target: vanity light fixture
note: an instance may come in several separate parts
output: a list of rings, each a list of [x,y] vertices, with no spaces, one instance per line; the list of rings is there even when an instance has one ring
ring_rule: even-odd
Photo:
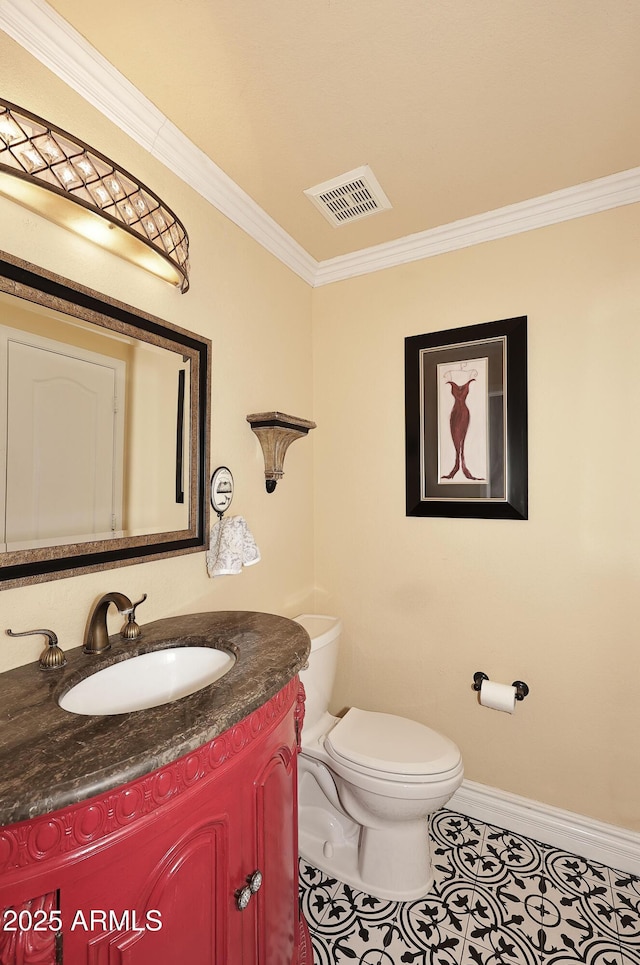
[[[306,436],[310,430],[316,427],[316,423],[311,421],[274,411],[250,414],[246,418],[259,440],[263,451],[265,466],[266,489],[269,494],[275,490],[277,483],[283,476],[283,466],[285,454],[290,444],[295,440]]]
[[[180,220],[149,188],[95,149],[47,121],[0,98],[0,193],[52,221],[81,235],[155,274],[186,292],[189,286],[188,235]]]

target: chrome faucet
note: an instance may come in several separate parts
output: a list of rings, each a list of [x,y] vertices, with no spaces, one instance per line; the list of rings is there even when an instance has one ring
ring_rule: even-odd
[[[147,594],[134,604],[126,595],[118,592],[110,592],[101,597],[94,606],[89,617],[83,648],[84,653],[94,654],[106,652],[111,647],[107,625],[107,612],[110,604],[114,602],[121,615],[128,617],[121,631],[121,636],[127,639],[136,639],[141,633],[139,626],[135,622],[135,611],[137,606],[147,598]]]

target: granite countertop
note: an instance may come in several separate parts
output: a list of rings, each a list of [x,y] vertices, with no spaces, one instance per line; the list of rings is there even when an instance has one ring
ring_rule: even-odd
[[[110,637],[112,648],[103,655],[85,655],[80,647],[66,652],[68,664],[61,670],[41,671],[37,662],[0,674],[0,826],[28,819],[74,804],[145,775],[205,744],[264,704],[292,679],[303,666],[310,650],[310,639],[300,624],[273,614],[244,611],[221,611],[177,616],[142,625],[142,637],[126,642],[117,634]],[[58,707],[58,699],[82,678],[125,657],[173,646],[209,646],[234,651],[237,662],[223,677],[194,694],[154,708],[111,716],[87,716],[70,713]]]

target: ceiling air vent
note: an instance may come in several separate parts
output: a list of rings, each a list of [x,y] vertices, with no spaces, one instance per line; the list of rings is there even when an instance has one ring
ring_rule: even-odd
[[[391,204],[370,168],[364,165],[345,174],[308,189],[303,192],[322,213],[332,225],[337,226],[367,217],[382,210],[391,208]]]

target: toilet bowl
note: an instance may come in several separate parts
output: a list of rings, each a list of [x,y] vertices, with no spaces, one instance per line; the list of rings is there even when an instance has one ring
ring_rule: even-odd
[[[377,898],[412,901],[428,893],[433,881],[427,825],[428,815],[446,804],[462,782],[463,766],[459,749],[451,740],[420,723],[397,716],[352,708],[339,719],[328,712],[342,622],[337,617],[303,614],[295,618],[310,634],[312,645],[308,668],[299,673],[306,692],[305,716],[299,760],[299,849],[302,857],[321,870]]]

